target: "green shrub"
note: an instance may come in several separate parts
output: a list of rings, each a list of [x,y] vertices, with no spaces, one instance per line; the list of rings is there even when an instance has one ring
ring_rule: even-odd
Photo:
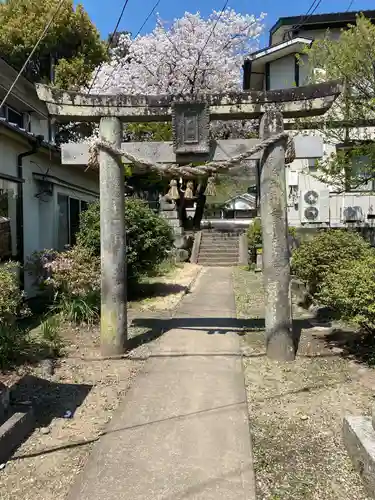
[[[14,324],[0,323],[0,370],[11,367],[15,363],[21,360],[26,353],[29,347],[28,338],[28,332],[20,329]]]
[[[253,224],[250,224],[247,230],[248,247],[249,253],[252,259],[254,259],[256,254],[255,249],[262,245],[262,236],[261,219],[258,217],[254,219]],[[287,228],[289,235],[296,239],[296,228],[291,226]]]
[[[317,233],[311,240],[302,242],[300,246],[293,252],[292,259],[292,272],[299,278],[306,283],[311,294],[315,295],[323,284],[328,274],[338,268],[344,266],[345,262],[355,259],[360,259],[372,253],[371,247],[358,233],[342,230],[328,230]]]
[[[247,231],[247,235],[249,252],[254,253],[257,246],[262,245],[262,236],[261,219],[259,218],[255,218],[252,224],[250,224]]]
[[[342,319],[361,325],[365,325],[375,328],[375,253],[371,253],[363,258],[344,262],[326,275],[318,296],[319,300],[323,303],[335,309],[340,315]]]
[[[77,323],[83,322],[91,323],[98,319],[99,315],[100,299],[100,259],[88,250],[80,246],[75,246],[71,250],[56,254],[54,260],[46,265],[51,275],[47,280],[48,284],[53,287],[55,294],[55,301],[54,312],[60,312],[65,319]]]
[[[167,256],[173,245],[173,234],[168,222],[150,209],[144,202],[134,199],[127,199],[125,206],[126,240],[127,248],[127,271],[129,280],[135,280],[146,273],[155,269]],[[81,219],[80,230],[77,236],[77,243],[91,252],[96,256],[100,256],[100,210],[99,203],[95,203],[90,205],[87,211],[83,213]]]
[[[6,324],[13,323],[17,317],[26,313],[26,309],[24,306],[24,297],[20,288],[19,277],[19,265],[12,262],[1,264],[0,269],[0,324]]]
[[[47,250],[33,254],[29,260],[27,267],[33,274],[38,285],[52,300],[53,304],[51,308],[54,314],[60,314],[66,320],[77,323],[82,322],[91,323],[98,319],[100,303],[100,260],[98,256],[92,254],[89,250],[77,245],[70,250],[62,252]]]

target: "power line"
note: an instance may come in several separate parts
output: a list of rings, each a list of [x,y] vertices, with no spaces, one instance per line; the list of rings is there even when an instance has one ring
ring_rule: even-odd
[[[114,29],[109,38],[107,45],[107,55],[111,46],[118,29],[123,17],[126,8],[129,1],[130,0],[125,0],[120,14],[117,20],[116,25]],[[103,63],[103,61],[98,67],[92,80],[91,84],[87,93],[89,94],[90,93],[102,67]]]
[[[136,34],[134,38],[136,38],[140,33],[148,21],[151,17],[158,6],[161,0],[157,0],[156,2],[139,29]],[[104,89],[106,85],[112,76],[116,68],[117,67],[114,67],[106,79],[106,80],[103,85],[103,87]],[[121,64],[122,67],[122,61],[120,64]]]
[[[193,72],[192,72],[194,80],[196,77],[196,72],[198,68],[199,63],[205,49],[215,30],[217,25],[221,18],[230,0],[226,0],[212,28],[207,39],[198,55],[197,60],[193,68]],[[182,94],[186,86],[186,84],[185,84],[181,91],[181,95]],[[195,82],[193,79],[193,86]],[[189,83],[189,80],[187,80],[187,83]]]
[[[136,38],[140,33],[151,17],[158,6],[161,0],[157,0],[157,1],[150,12],[141,26],[138,31],[134,38]]]
[[[311,18],[313,14],[314,14],[320,5],[322,1],[323,0],[319,0],[313,9],[304,21],[303,21],[304,23]]]
[[[301,16],[300,21],[289,30],[284,34],[288,34],[302,27],[312,16],[320,5],[322,1],[323,0],[313,0],[313,1],[308,10],[304,16]]]
[[[347,13],[351,8],[354,2],[354,0],[351,0],[347,9],[346,10]]]
[[[9,89],[2,101],[0,105],[0,111],[13,90],[19,79],[29,63],[32,57],[36,51],[39,45],[46,35],[55,18],[59,12],[65,0],[60,0],[58,5],[56,9],[54,10],[43,31],[26,60]]]

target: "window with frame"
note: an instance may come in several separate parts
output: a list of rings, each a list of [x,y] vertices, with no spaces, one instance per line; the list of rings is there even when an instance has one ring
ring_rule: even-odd
[[[18,183],[0,178],[0,261],[18,258],[18,238],[17,217],[18,207],[17,184]]]
[[[371,176],[371,172],[373,168],[371,164],[371,158],[368,156],[356,156],[352,158],[352,170],[354,174],[357,178],[359,182],[362,180],[364,181],[358,186],[358,190],[371,191],[374,189],[374,180],[370,178]]]
[[[1,111],[1,115],[10,123],[16,124],[18,127],[22,128],[26,128],[25,125],[25,118],[24,113],[18,111],[8,105],[4,105]]]
[[[355,180],[352,187],[351,191],[373,191],[375,188],[375,182],[373,178],[373,173],[375,169],[374,161],[371,157],[371,155],[366,155],[365,150],[362,152],[365,154],[355,154],[360,152],[360,150],[356,151],[350,147],[344,147],[340,145],[336,148],[337,152],[345,152],[350,153],[351,171]]]
[[[88,203],[85,201],[62,194],[63,193],[58,193],[58,240],[57,249],[61,251],[76,243],[76,235],[79,229],[80,214],[88,208]]]

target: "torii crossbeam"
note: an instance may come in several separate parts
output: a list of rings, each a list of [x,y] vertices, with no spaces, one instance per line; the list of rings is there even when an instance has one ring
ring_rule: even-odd
[[[50,116],[59,121],[100,121],[100,137],[119,151],[121,147],[122,133],[122,122],[144,122],[173,121],[174,143],[155,146],[145,143],[141,156],[154,153],[153,161],[183,164],[193,161],[221,160],[220,149],[226,149],[225,141],[212,143],[209,138],[209,120],[240,120],[260,118],[260,140],[279,136],[284,129],[283,118],[290,118],[322,115],[328,110],[341,91],[340,85],[336,82],[280,90],[200,95],[192,103],[172,96],[93,95],[58,90],[42,85],[36,85],[39,98],[46,103]],[[261,157],[261,207],[266,315],[266,338],[268,355],[279,360],[292,360],[296,356],[291,324],[290,271],[287,231],[287,214],[285,168],[286,140],[278,139],[265,148]],[[103,356],[120,356],[126,348],[127,330],[126,305],[126,253],[124,207],[124,181],[122,164],[118,156],[107,151],[100,151],[101,293],[101,347]],[[86,164],[88,156],[88,148],[84,145],[63,145],[63,161],[72,164]],[[321,141],[311,138],[307,140],[296,140],[296,156],[303,158],[322,156]],[[245,139],[228,148],[230,154],[239,154],[238,149],[251,148]],[[128,143],[122,148],[136,147]]]

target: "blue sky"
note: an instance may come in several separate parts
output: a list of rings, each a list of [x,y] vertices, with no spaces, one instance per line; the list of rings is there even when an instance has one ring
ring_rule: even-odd
[[[267,31],[274,24],[279,17],[302,15],[306,13],[313,0],[300,0],[296,2],[292,0],[231,0],[228,5],[238,12],[258,14],[263,11],[267,13],[266,24]],[[123,5],[123,0],[81,0],[82,3],[104,38],[113,30]],[[203,16],[207,16],[213,9],[220,10],[224,4],[224,0],[161,0],[157,10],[164,20],[171,20],[182,16],[185,11],[194,12],[200,11]],[[129,0],[120,28],[121,32],[126,30],[136,34],[157,0]],[[345,11],[349,6],[351,0],[323,0],[315,13],[323,13]],[[375,0],[354,0],[350,10],[358,10],[375,9]],[[144,33],[152,30],[155,24],[155,16],[152,16],[142,32]],[[262,37],[261,45],[267,45],[267,33]]]

